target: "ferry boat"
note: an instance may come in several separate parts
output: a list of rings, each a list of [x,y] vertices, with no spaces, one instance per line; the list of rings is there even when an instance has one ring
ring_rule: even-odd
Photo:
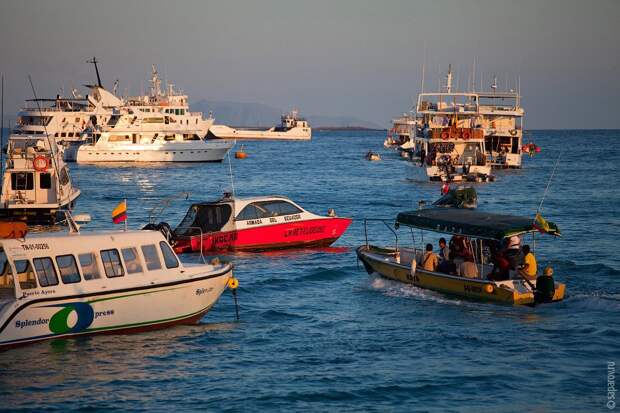
[[[311,128],[306,120],[300,117],[298,110],[294,110],[287,114],[281,116],[281,126],[273,127],[267,130],[237,129],[224,125],[213,125],[209,130],[208,139],[227,139],[268,140],[311,140]]]
[[[162,328],[176,324],[196,323],[213,307],[233,276],[231,263],[197,264],[182,264],[161,232],[143,230],[84,233],[29,234],[24,238],[0,239],[0,348],[19,345],[47,339],[66,338],[100,333],[141,331]]]
[[[422,266],[423,248],[398,246],[398,234],[394,231],[396,242],[394,247],[378,247],[367,243],[357,248],[356,253],[369,274],[376,273],[386,278],[451,295],[482,301],[522,305],[531,305],[541,302],[561,301],[564,297],[566,285],[553,280],[551,268],[545,269],[546,274],[539,275],[536,279],[529,280],[523,277],[515,270],[511,270],[507,278],[499,280],[493,275],[493,266],[488,255],[489,250],[502,244],[507,238],[532,234],[540,230],[531,218],[484,212],[474,209],[466,209],[434,207],[415,211],[401,212],[396,219],[396,227],[403,226],[433,232],[452,235],[462,240],[472,253],[478,276],[471,278],[435,271],[425,270]],[[559,237],[560,231],[555,224],[547,221],[549,234]]]
[[[75,162],[80,163],[133,162],[221,162],[235,143],[234,141],[213,141],[203,139],[196,133],[186,131],[146,132],[137,132],[133,129],[120,129],[115,127],[99,134],[89,143],[83,144],[78,147],[75,154]]]
[[[70,176],[69,170],[63,159],[61,152],[55,140],[44,135],[11,135],[8,144],[0,198],[0,218],[26,221],[30,224],[54,224],[60,211],[73,208],[74,203],[80,194],[80,190],[75,186]]]
[[[328,246],[335,242],[346,230],[351,222],[350,218],[337,217],[331,209],[328,216],[319,216],[305,210],[288,198],[280,196],[273,196],[238,198],[226,193],[223,198],[213,202],[205,202],[193,204],[182,221],[174,231],[175,239],[175,251],[180,252],[229,250],[234,251],[259,251],[275,249]]]
[[[419,93],[416,108],[417,129],[415,136],[416,160],[425,161],[419,157],[432,155],[428,161],[437,163],[440,157],[458,159],[457,165],[464,166],[468,156],[477,176],[490,175],[487,167],[518,168],[522,167],[522,143],[524,110],[520,105],[520,93],[512,90],[505,92],[498,92],[496,78],[491,86],[491,92],[456,92],[452,90],[452,73],[450,68],[446,77],[447,83],[443,92],[437,93]],[[437,178],[437,170],[433,167],[428,171],[431,178]],[[447,149],[446,143],[454,144]]]

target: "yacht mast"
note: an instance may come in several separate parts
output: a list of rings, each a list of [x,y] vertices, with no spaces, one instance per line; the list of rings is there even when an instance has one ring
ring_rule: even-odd
[[[98,86],[102,88],[103,87],[98,69],[96,57],[91,58],[93,59],[87,61],[87,63],[91,63],[94,64],[95,67],[98,84]]]

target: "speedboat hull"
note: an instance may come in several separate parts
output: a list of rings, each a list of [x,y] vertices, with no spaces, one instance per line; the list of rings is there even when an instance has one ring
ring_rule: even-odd
[[[10,303],[0,304],[0,348],[13,346],[48,339],[65,338],[99,333],[132,332],[164,328],[176,324],[196,323],[211,309],[226,288],[228,280],[232,277],[232,265],[226,264],[218,271],[199,273],[189,278],[163,283],[145,285],[113,291],[101,291],[70,297],[43,297],[23,302],[16,300]]]
[[[370,246],[361,246],[356,250],[357,256],[362,262],[368,274],[376,273],[385,278],[448,294],[475,300],[516,305],[530,305],[535,304],[535,294],[525,281],[517,279],[502,281],[494,281],[476,278],[475,279],[427,271],[417,267],[412,275],[411,266],[414,255],[404,250],[395,251],[395,249]],[[559,301],[564,298],[565,290],[565,284],[555,282],[555,294],[552,301]],[[531,282],[535,285],[535,280]]]
[[[175,252],[218,251],[224,250],[237,251],[258,251],[276,249],[313,247],[323,247],[331,245],[344,233],[350,224],[351,219],[336,217],[332,218],[321,218],[270,225],[269,224],[250,228],[228,231],[213,232],[189,237],[181,237],[175,245]]]

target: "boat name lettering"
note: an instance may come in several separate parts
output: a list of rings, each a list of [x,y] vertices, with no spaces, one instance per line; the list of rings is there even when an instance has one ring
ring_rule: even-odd
[[[464,291],[478,293],[482,293],[482,287],[477,286],[473,286],[465,284],[464,287]]]
[[[214,243],[219,245],[220,244],[227,244],[236,240],[237,236],[237,232],[227,232],[229,233],[224,233],[214,236]]]
[[[200,288],[196,289],[196,295],[199,296],[210,292],[214,289],[211,287],[209,288]]]
[[[296,214],[294,215],[288,216],[284,216],[284,220],[287,221],[289,221],[300,220],[301,218],[300,214]]]
[[[258,219],[254,220],[249,220],[245,223],[248,225],[255,225],[262,224],[262,220],[261,219]]]
[[[27,251],[34,250],[49,250],[50,248],[48,244],[46,243],[37,243],[35,244],[22,244],[22,249]]]
[[[277,223],[277,219],[272,217],[269,218],[270,222],[271,223]]]
[[[300,236],[315,234],[325,232],[325,226],[311,226],[313,227],[301,228],[297,228],[286,230],[283,237]]]
[[[100,317],[109,316],[114,315],[114,310],[110,309],[102,311],[96,311],[94,317],[96,319]]]
[[[18,328],[22,329],[23,328],[32,326],[45,325],[49,323],[49,319],[39,318],[35,320],[16,320],[15,323],[15,327]]]

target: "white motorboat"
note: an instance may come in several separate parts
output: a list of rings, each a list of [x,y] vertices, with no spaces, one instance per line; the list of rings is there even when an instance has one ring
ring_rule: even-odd
[[[168,242],[158,230],[108,232],[36,234],[17,239],[0,239],[0,347],[8,347],[48,339],[65,338],[98,333],[141,331],[162,328],[176,324],[196,323],[213,307],[227,286],[235,288],[237,283],[232,274],[232,265],[228,263],[194,264],[181,263]]]
[[[207,136],[210,139],[233,139],[238,140],[242,139],[253,140],[310,140],[312,133],[311,128],[306,120],[298,116],[299,114],[296,109],[287,114],[281,116],[281,126],[275,126],[267,130],[255,129],[237,129],[224,125],[214,125],[210,128]]]
[[[0,197],[0,217],[17,220],[22,220],[34,224],[55,224],[58,211],[72,208],[75,201],[80,194],[80,190],[73,184],[68,168],[64,162],[62,155],[55,140],[44,135],[12,135],[9,139],[4,172]]]

